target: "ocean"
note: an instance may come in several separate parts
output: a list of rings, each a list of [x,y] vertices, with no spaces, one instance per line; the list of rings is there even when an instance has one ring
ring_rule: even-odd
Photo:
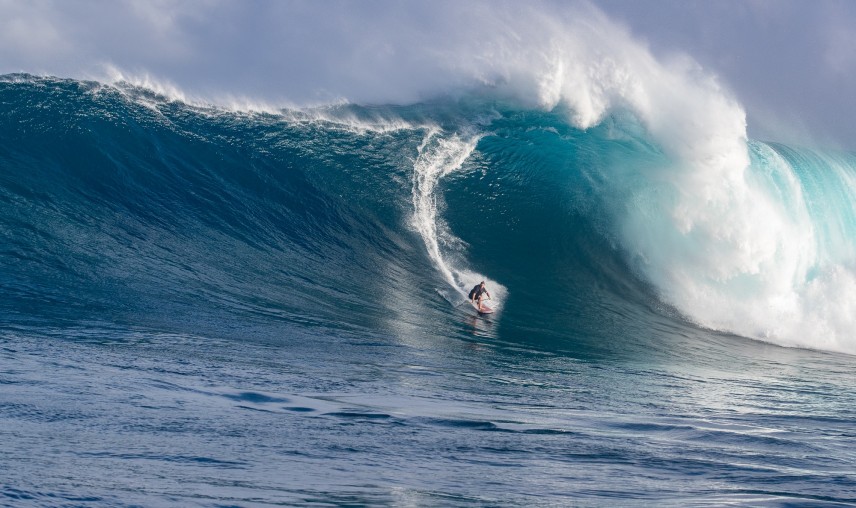
[[[708,127],[691,130],[673,114],[641,114],[639,106],[618,104],[591,118],[569,116],[580,104],[531,105],[494,90],[472,90],[405,105],[338,104],[298,109],[237,109],[182,100],[144,86],[15,74],[0,77],[0,477],[0,506],[724,506],[842,506],[856,504],[856,334],[856,241],[856,154],[749,139],[727,111]],[[466,302],[467,290],[484,279],[497,313],[481,317]]]

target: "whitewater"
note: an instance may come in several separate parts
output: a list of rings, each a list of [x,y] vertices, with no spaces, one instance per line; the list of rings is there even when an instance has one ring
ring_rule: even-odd
[[[856,351],[856,154],[748,137],[745,109],[723,83],[685,56],[663,61],[596,11],[561,20],[530,12],[517,16],[470,7],[483,20],[468,34],[425,44],[443,65],[429,69],[431,90],[400,85],[390,100],[280,107],[253,101],[197,97],[168,84],[116,71],[95,80],[16,73],[0,76],[0,474],[0,506],[44,506],[501,505],[842,506],[856,503],[854,355]],[[471,286],[486,280],[497,313],[481,317],[464,302]]]

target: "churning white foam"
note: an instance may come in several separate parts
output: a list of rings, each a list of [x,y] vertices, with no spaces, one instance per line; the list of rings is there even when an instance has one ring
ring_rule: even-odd
[[[650,213],[650,222],[628,214],[625,235],[627,242],[649,257],[642,264],[643,270],[660,288],[664,297],[702,325],[785,345],[856,353],[853,330],[856,325],[856,275],[854,268],[853,221],[856,217],[850,204],[856,197],[852,165],[841,164],[825,156],[813,162],[803,161],[799,176],[792,166],[767,145],[753,142],[753,163],[744,171],[742,179],[730,185],[720,184],[730,193],[710,196],[703,194],[706,188],[692,180],[677,180],[658,187],[672,189],[686,196],[664,210]],[[676,206],[692,208],[686,214]]]

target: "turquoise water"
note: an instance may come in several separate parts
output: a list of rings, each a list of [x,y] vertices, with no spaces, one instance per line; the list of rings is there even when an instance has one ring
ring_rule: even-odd
[[[854,155],[748,140],[722,164],[686,151],[627,110],[616,109],[587,130],[576,126],[561,109],[532,109],[494,95],[476,93],[408,106],[338,106],[297,111],[237,112],[181,102],[132,86],[16,75],[0,79],[0,433],[3,443],[0,497],[5,505],[390,505],[723,504],[834,506],[856,502],[853,352],[852,321]],[[463,291],[484,278],[499,312],[482,318],[463,302]]]

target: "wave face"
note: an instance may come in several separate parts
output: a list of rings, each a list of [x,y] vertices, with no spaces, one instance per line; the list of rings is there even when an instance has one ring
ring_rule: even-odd
[[[214,330],[227,333],[236,317],[263,328],[273,323],[386,333],[459,333],[462,327],[511,341],[526,337],[594,344],[652,341],[662,327],[699,333],[706,327],[781,344],[854,353],[856,279],[854,246],[856,162],[853,154],[823,152],[741,138],[739,109],[714,127],[687,134],[666,123],[669,117],[628,105],[610,108],[593,123],[568,114],[573,105],[534,109],[503,94],[480,92],[408,106],[363,107],[347,105],[299,111],[244,113],[189,105],[128,84],[111,85],[14,74],[0,81],[0,99],[6,111],[0,120],[0,224],[3,236],[0,310],[8,321],[122,321],[185,331]],[[460,305],[469,286],[486,279],[499,312],[490,323],[464,324],[471,316]]]

